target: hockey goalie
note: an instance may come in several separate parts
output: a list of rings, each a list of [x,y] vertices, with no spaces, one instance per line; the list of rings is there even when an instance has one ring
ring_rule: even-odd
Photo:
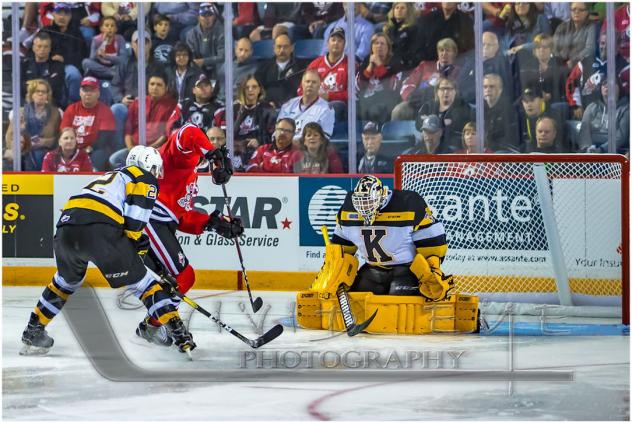
[[[325,226],[323,232],[326,246],[324,263],[309,291],[297,295],[297,321],[305,328],[344,330],[344,301],[337,301],[341,288],[349,292],[353,316],[358,322],[376,314],[366,332],[415,334],[450,331],[469,332],[476,330],[479,298],[454,293],[453,277],[445,274],[440,267],[448,248],[443,224],[435,218],[423,198],[414,191],[388,189],[378,177],[368,175],[361,178],[353,191],[347,195],[338,213],[335,231],[330,242]],[[360,267],[356,252],[365,263]]]

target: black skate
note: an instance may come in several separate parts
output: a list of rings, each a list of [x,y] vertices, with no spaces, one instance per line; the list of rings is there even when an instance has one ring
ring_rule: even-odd
[[[140,322],[136,330],[136,334],[140,337],[148,341],[148,342],[167,347],[171,346],[173,343],[173,339],[169,334],[167,329],[164,325],[157,327],[153,325],[149,322],[149,317],[147,317],[142,321]]]
[[[193,338],[190,332],[186,328],[182,320],[178,317],[173,317],[167,324],[168,329],[169,333],[173,339],[174,344],[178,347],[179,351],[190,355],[190,353],[195,347],[196,349],[196,345],[193,341]]]
[[[54,344],[53,338],[48,335],[44,325],[40,324],[38,317],[33,313],[22,335],[22,340],[23,346],[19,353],[21,355],[45,355]]]

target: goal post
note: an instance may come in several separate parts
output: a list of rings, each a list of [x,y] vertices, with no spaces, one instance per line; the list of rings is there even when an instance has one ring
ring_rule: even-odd
[[[483,301],[568,306],[582,316],[601,316],[604,309],[607,316],[620,316],[624,325],[629,323],[629,162],[624,156],[612,154],[485,154],[463,155],[401,155],[395,161],[395,188],[415,191],[422,195],[435,215],[445,225],[449,249],[443,265],[445,273],[455,274],[457,291],[479,295]]]

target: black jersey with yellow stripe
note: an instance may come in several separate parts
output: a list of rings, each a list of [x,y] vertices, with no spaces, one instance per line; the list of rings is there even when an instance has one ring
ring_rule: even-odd
[[[158,194],[158,181],[154,175],[136,166],[128,166],[107,173],[97,178],[83,188],[80,194],[71,197],[65,205],[57,226],[68,225],[83,225],[95,223],[104,223],[118,225],[124,229],[127,236],[133,239],[138,239],[148,221]]]
[[[418,252],[425,256],[436,255],[442,260],[447,249],[445,231],[442,223],[436,220],[424,199],[416,192],[405,190],[389,190],[390,197],[385,205],[381,208],[376,217],[373,225],[365,226],[363,218],[354,208],[351,199],[352,193],[348,193],[342,206],[337,215],[337,223],[332,242],[350,247],[357,247],[365,261],[372,265],[389,266],[410,263]]]

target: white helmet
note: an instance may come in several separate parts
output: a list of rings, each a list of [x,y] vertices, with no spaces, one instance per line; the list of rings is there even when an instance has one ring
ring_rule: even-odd
[[[158,178],[162,178],[163,174],[163,160],[156,148],[139,145],[132,148],[128,154],[126,161],[126,166],[136,166],[151,173]]]
[[[384,186],[379,178],[371,175],[366,175],[361,178],[355,188],[352,194],[352,203],[357,212],[364,218],[365,225],[372,225],[377,215],[379,210],[388,200],[388,187]]]

